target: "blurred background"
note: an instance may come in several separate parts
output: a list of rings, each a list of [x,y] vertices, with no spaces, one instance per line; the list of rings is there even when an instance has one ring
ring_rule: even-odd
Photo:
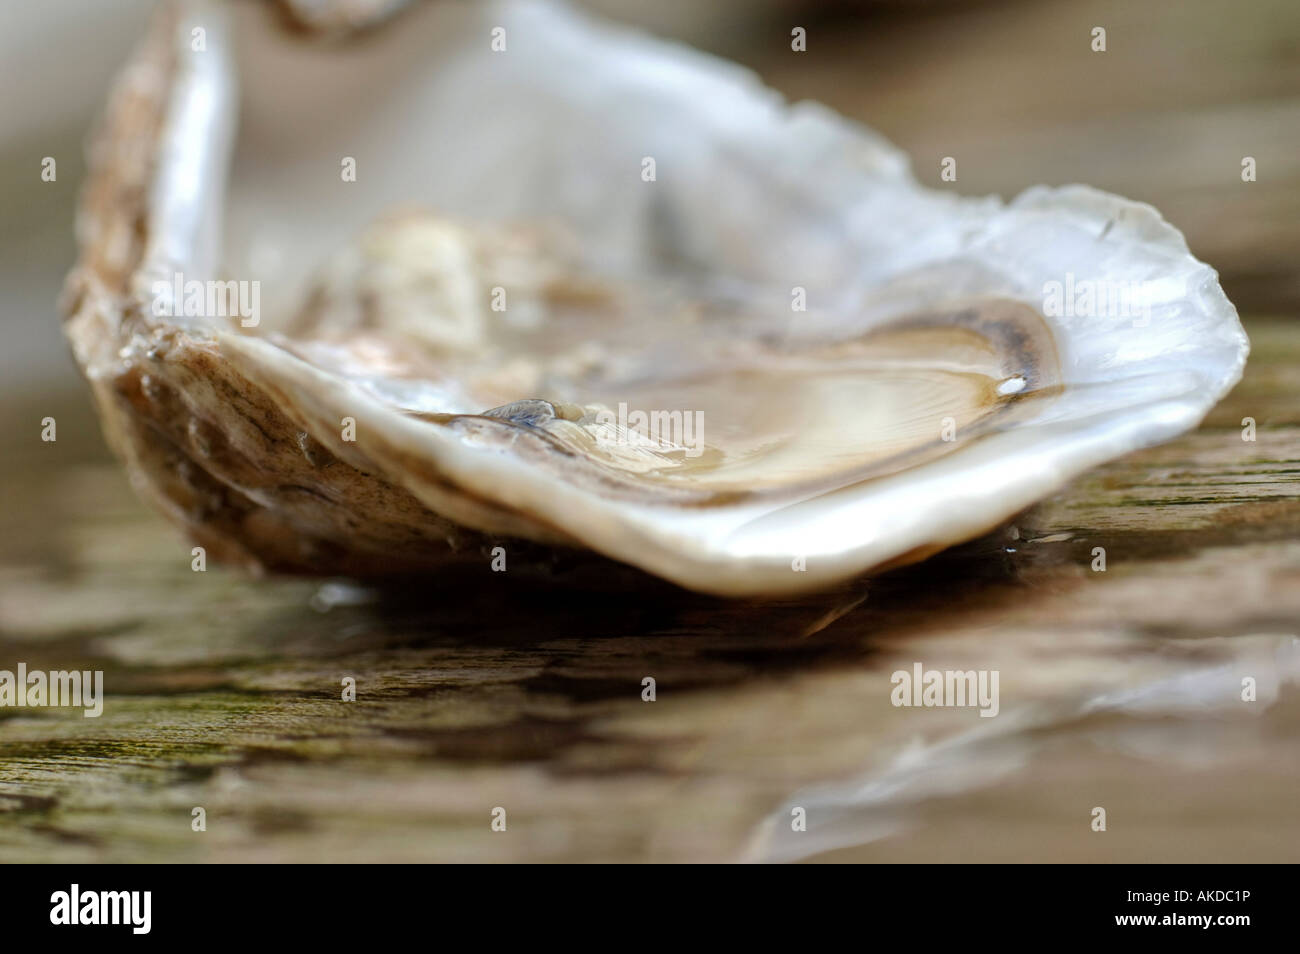
[[[922,183],[963,193],[1012,196],[1032,184],[1083,182],[1153,204],[1186,235],[1195,254],[1220,270],[1229,298],[1244,312],[1278,311],[1300,304],[1300,5],[1292,0],[712,0],[658,0],[581,0],[583,6],[748,65],[790,99],[816,99],[873,127],[909,154]],[[47,0],[0,5],[0,288],[5,347],[0,351],[0,380],[14,393],[69,389],[76,375],[58,331],[54,301],[74,254],[72,219],[86,132],[156,0]],[[790,50],[790,30],[797,25],[808,30],[807,53]],[[1247,155],[1257,160],[1257,182],[1242,183],[1240,164]],[[957,182],[940,181],[940,159],[957,158]],[[57,182],[40,181],[41,159],[57,159]],[[1092,52],[1091,30],[1106,28],[1107,51]]]

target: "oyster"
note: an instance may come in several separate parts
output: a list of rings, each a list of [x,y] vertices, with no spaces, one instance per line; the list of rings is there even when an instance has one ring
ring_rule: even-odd
[[[1241,375],[1248,342],[1214,275],[1154,209],[1083,187],[1033,188],[1008,204],[926,191],[911,178],[903,156],[869,132],[812,103],[788,106],[743,70],[686,49],[600,24],[561,5],[534,0],[418,5],[352,41],[304,39],[260,5],[166,4],[110,99],[79,213],[80,260],[65,291],[66,334],[93,389],[107,435],[140,487],[215,556],[263,570],[338,574],[417,572],[484,557],[485,548],[582,547],[698,590],[729,595],[791,593],[921,557],[992,528],[1091,466],[1192,428]]]

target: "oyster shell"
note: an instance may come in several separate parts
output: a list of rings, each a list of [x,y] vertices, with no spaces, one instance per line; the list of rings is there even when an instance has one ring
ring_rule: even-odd
[[[1030,189],[1009,204],[923,190],[893,147],[815,104],[786,105],[742,69],[679,47],[609,27],[549,2],[419,5],[355,42],[318,42],[284,30],[263,6],[168,4],[115,90],[92,156],[79,219],[80,260],[65,293],[66,331],[95,395],[106,433],[141,488],[216,556],[275,571],[364,574],[429,570],[482,555],[488,545],[586,548],[700,591],[734,595],[796,592],[923,556],[992,528],[1093,465],[1192,428],[1241,375],[1248,343],[1216,277],[1154,209],[1080,186]],[[191,281],[258,282],[259,324],[182,307]],[[1080,301],[1080,290],[1142,289],[1141,313]]]

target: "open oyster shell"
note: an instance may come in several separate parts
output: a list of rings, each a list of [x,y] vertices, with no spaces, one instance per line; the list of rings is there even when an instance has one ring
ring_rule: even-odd
[[[66,331],[97,399],[107,435],[140,487],[216,556],[271,570],[364,574],[426,570],[482,556],[490,545],[584,547],[698,590],[734,595],[795,592],[922,556],[990,529],[1091,466],[1191,428],[1240,377],[1248,342],[1214,275],[1152,208],[1082,187],[1030,189],[1010,204],[926,191],[911,178],[903,156],[870,133],[811,103],[789,107],[742,69],[679,47],[607,27],[549,2],[419,4],[390,23],[343,42],[290,32],[265,6],[169,3],[116,88],[96,142],[79,218],[80,259],[65,293]],[[256,282],[259,315],[185,308],[190,282]]]

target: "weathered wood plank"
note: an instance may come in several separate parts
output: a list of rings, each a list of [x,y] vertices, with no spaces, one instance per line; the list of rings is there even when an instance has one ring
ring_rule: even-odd
[[[119,468],[100,459],[62,465],[63,442],[21,455],[0,478],[9,501],[0,530],[0,664],[104,670],[108,697],[99,720],[68,710],[0,709],[0,856],[8,860],[573,859],[784,857],[854,849],[853,857],[1111,857],[1295,857],[1297,827],[1287,793],[1298,769],[1288,753],[1300,711],[1291,688],[1246,716],[1232,694],[1237,672],[1276,673],[1300,626],[1300,428],[1279,401],[1275,426],[1263,410],[1256,443],[1242,442],[1239,427],[1214,426],[1094,472],[999,533],[919,565],[812,599],[743,605],[686,594],[629,572],[531,570],[415,582],[380,593],[297,580],[250,580],[217,568],[192,573],[187,542],[133,499]],[[910,711],[889,704],[889,673],[916,660],[935,668],[998,668],[1002,674],[1000,718],[985,721],[969,710]],[[1269,401],[1300,341],[1292,326],[1266,324],[1256,336],[1257,359],[1224,414]],[[761,838],[762,822],[792,799],[808,799],[813,820],[804,842]],[[1102,803],[1142,827],[1140,837],[1087,842],[1088,810]],[[1208,694],[1188,717],[1178,680]],[[491,833],[488,814],[497,805],[508,808],[508,833]],[[357,678],[357,702],[340,700],[342,676]],[[190,831],[192,807],[207,809],[208,831]],[[1147,692],[1148,709],[1104,701]],[[1091,571],[1093,546],[1107,548],[1107,572]],[[657,679],[658,701],[641,701],[642,677]],[[835,778],[852,783],[841,793],[812,791]]]

